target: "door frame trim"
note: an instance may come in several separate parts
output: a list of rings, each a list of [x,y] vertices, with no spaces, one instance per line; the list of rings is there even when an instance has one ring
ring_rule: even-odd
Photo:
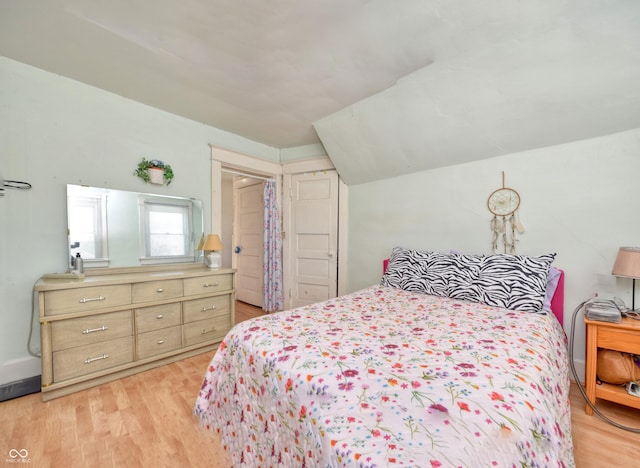
[[[335,167],[328,156],[282,163],[265,160],[210,144],[211,176],[211,194],[210,233],[222,233],[222,167],[251,173],[262,176],[274,178],[276,182],[278,207],[282,215],[281,221],[283,231],[285,228],[285,220],[289,220],[290,214],[283,209],[283,177],[288,177],[290,182],[290,175],[310,171],[335,170]],[[348,265],[348,187],[338,173],[339,192],[338,241],[338,296],[348,293],[347,275]],[[283,239],[283,267],[288,256],[288,245],[289,239]],[[288,267],[283,269],[283,286],[288,285],[290,281]],[[285,297],[285,309],[289,308],[288,293]]]
[[[276,182],[278,207],[281,211],[282,189],[282,165],[277,162],[268,161],[250,156],[210,144],[211,152],[210,158],[211,162],[211,233],[220,233],[222,229],[222,167],[253,173],[257,175],[273,178]]]

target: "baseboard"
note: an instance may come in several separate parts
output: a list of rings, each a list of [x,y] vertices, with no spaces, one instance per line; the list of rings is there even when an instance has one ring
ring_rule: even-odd
[[[0,402],[23,396],[41,391],[41,375],[26,378],[21,380],[0,385]]]

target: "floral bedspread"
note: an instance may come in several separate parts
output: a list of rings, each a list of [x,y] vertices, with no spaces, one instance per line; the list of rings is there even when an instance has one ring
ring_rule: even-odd
[[[235,466],[335,467],[340,466],[367,467],[405,466],[426,467],[573,467],[567,348],[565,334],[554,317],[504,309],[379,286],[374,286],[342,297],[240,323],[230,331],[208,367],[194,410],[203,424],[220,432]]]

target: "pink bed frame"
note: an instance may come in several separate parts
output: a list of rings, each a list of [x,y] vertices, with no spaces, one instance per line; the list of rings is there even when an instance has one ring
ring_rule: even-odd
[[[560,275],[557,287],[551,301],[551,309],[554,315],[557,319],[561,325],[563,325],[564,315],[564,271],[559,269]],[[389,259],[385,259],[383,262],[383,275],[386,270],[388,266]]]
[[[565,274],[563,270],[559,270],[560,274],[557,287],[551,301],[551,309],[553,313],[556,317],[561,325],[563,325],[564,313],[564,278]]]

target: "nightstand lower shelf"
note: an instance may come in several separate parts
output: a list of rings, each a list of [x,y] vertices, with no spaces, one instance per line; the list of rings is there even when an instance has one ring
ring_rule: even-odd
[[[595,393],[595,397],[605,400],[610,401],[635,408],[640,409],[640,397],[630,395],[624,386],[617,386],[605,383],[600,384],[602,385],[596,385]]]
[[[640,398],[629,394],[624,386],[618,386],[605,383],[596,386],[597,363],[598,349],[605,349],[619,351],[625,353],[640,354],[640,321],[624,317],[620,323],[605,322],[589,320],[585,317],[586,331],[586,363],[585,384],[587,397],[591,403],[595,405],[597,398],[640,409]],[[592,407],[587,402],[585,410],[587,415],[593,415]]]

